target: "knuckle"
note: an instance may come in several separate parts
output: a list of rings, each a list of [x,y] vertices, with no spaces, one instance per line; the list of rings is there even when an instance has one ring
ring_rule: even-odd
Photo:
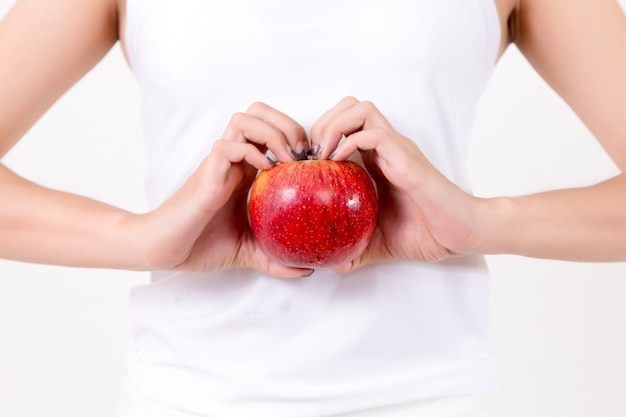
[[[215,141],[212,148],[212,153],[224,154],[227,150],[229,146],[229,142],[223,139],[218,139],[220,140]]]
[[[349,95],[345,97],[341,100],[342,105],[343,104],[357,104],[360,102],[356,97]]]
[[[230,123],[232,124],[236,124],[246,117],[246,116],[244,113],[240,112],[236,112],[231,116]]]
[[[372,101],[366,100],[360,103],[361,108],[363,113],[363,117],[367,120],[368,127],[381,126],[389,130],[393,130],[392,126],[389,123],[385,117],[378,108]]]
[[[364,108],[366,112],[371,113],[379,111],[372,101],[368,100],[363,100],[365,101],[361,101],[360,105]]]
[[[247,110],[246,113],[251,114],[257,114],[265,110],[268,106],[264,103],[259,101],[256,101],[251,104],[250,105]]]

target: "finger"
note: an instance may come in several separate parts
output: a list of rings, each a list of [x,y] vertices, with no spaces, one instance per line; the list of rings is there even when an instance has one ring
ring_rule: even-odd
[[[266,149],[270,149],[275,157],[282,162],[289,162],[294,159],[286,138],[282,131],[260,119],[245,113],[235,113],[232,117],[223,134],[222,139],[226,141],[231,141],[244,143],[249,142],[254,144],[264,153]]]
[[[375,263],[370,255],[369,257],[366,251],[362,255],[355,259],[350,262],[345,263],[334,268],[333,267],[333,272],[344,275],[354,271],[370,264]]]
[[[362,101],[340,113],[327,123],[324,129],[321,133],[321,139],[323,143],[334,145],[335,148],[343,136],[346,137],[358,131],[376,128],[382,128],[392,131],[393,129],[386,119],[373,103],[366,101]],[[327,158],[334,150],[329,146],[325,146],[321,153],[321,158]]]
[[[270,169],[272,165],[265,155],[258,150],[254,145],[247,143],[219,140],[214,145],[211,151],[189,178],[164,205],[160,207],[161,212],[178,213],[173,214],[173,218],[182,221],[190,218],[194,222],[189,228],[197,231],[202,229],[208,220],[206,213],[217,213],[226,204],[245,173],[244,167],[253,166],[257,169]],[[202,214],[198,218],[195,214],[189,217],[180,214],[190,212]],[[243,165],[244,160],[249,165]]]
[[[302,278],[311,276],[314,272],[314,269],[301,268],[287,267],[280,265],[270,260],[265,269],[264,273],[277,278],[289,279],[290,278]]]
[[[197,171],[194,175],[197,179],[195,189],[200,191],[201,198],[207,205],[207,209],[213,211],[219,210],[227,200],[240,182],[247,166],[251,166],[257,169],[270,169],[273,165],[266,156],[257,149],[253,144],[233,141],[220,140],[215,143],[211,152],[205,161],[203,169]],[[244,162],[248,164],[241,166]]]
[[[289,150],[294,159],[305,159],[307,153],[310,149],[310,145],[303,127],[293,119],[285,114],[262,102],[254,102],[248,109],[246,113],[263,121],[281,131],[285,138],[289,146]]]
[[[210,154],[209,158],[213,159],[216,169],[225,172],[233,164],[244,162],[244,161],[256,168],[262,170],[271,168],[273,164],[257,147],[250,143],[225,140],[216,141]]]
[[[352,96],[348,96],[339,101],[336,105],[322,115],[315,123],[311,129],[311,146],[313,151],[313,155],[317,158],[321,157],[322,154],[329,154],[334,150],[342,136],[341,134],[331,136],[331,143],[326,143],[323,137],[323,133],[326,129],[327,125],[337,116],[358,104],[359,100]]]
[[[348,135],[342,143],[334,151],[331,159],[338,161],[344,160],[348,158],[354,153],[358,151],[364,152],[371,151],[376,152],[377,162],[380,162],[380,159],[384,160],[385,162],[391,158],[389,149],[391,140],[390,135],[386,129],[380,128],[373,128],[366,130],[359,131]]]
[[[243,250],[240,256],[239,263],[241,267],[254,269],[268,275],[278,278],[297,278],[311,276],[315,270],[308,268],[300,268],[283,266],[273,261],[267,257],[259,247],[255,245],[254,249],[247,251]]]
[[[424,183],[431,172],[437,172],[415,143],[408,138],[383,128],[373,128],[357,132],[348,136],[337,149],[331,159],[339,161],[349,158],[355,152],[359,151],[365,154],[364,163],[369,172],[379,185],[389,183],[406,191],[417,188]]]

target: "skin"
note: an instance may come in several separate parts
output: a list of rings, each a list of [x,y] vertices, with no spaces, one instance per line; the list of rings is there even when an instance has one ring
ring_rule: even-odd
[[[622,115],[626,101],[626,19],[616,0],[496,0],[503,34],[499,55],[513,41],[545,80],[572,107],[623,173],[591,187],[553,191],[516,198],[505,197],[482,199],[468,195],[446,179],[427,160],[414,142],[394,129],[373,103],[348,96],[321,116],[310,132],[312,148],[339,161],[360,150],[381,191],[381,215],[374,239],[362,256],[337,270],[345,273],[369,264],[397,260],[434,261],[462,254],[510,253],[535,257],[588,261],[625,261],[626,255],[626,127]],[[256,171],[272,166],[263,154],[269,147],[281,162],[291,160],[291,150],[308,150],[307,133],[294,119],[262,103],[254,103],[244,112],[235,114],[212,150],[188,181],[155,211],[136,215],[85,197],[43,188],[0,166],[0,257],[22,261],[65,265],[143,270],[166,269],[202,271],[239,267],[252,268],[280,278],[309,275],[311,270],[283,267],[270,261],[260,250],[245,221],[245,196]],[[19,0],[0,25],[0,156],[4,155],[63,93],[88,71],[119,41],[124,45],[124,2],[112,0]],[[342,134],[348,138],[337,148]]]

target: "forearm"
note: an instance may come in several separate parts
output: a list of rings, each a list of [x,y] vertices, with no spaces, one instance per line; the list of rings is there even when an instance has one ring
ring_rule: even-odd
[[[82,267],[94,267],[137,270],[144,269],[140,239],[132,234],[136,215],[94,200],[68,193],[47,189],[21,178],[0,164],[0,258],[29,262]]]
[[[611,261],[626,261],[626,176],[623,174],[599,184],[583,188],[565,189],[512,198],[497,198],[486,200],[486,217],[481,252],[488,254],[516,254],[530,257],[592,262]]]

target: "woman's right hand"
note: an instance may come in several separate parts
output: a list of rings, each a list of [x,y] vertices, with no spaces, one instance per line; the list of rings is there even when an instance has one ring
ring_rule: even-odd
[[[251,268],[276,277],[286,278],[310,275],[311,270],[280,266],[267,258],[258,245],[249,225],[247,211],[247,195],[258,169],[270,169],[274,163],[264,154],[268,148],[281,163],[291,161],[296,153],[306,152],[309,146],[305,131],[299,124],[284,114],[262,103],[255,103],[246,112],[234,114],[221,139],[215,143],[212,150],[193,174],[179,190],[155,210],[139,217],[140,240],[147,249],[146,261],[150,269],[174,269],[200,272],[233,268]]]

